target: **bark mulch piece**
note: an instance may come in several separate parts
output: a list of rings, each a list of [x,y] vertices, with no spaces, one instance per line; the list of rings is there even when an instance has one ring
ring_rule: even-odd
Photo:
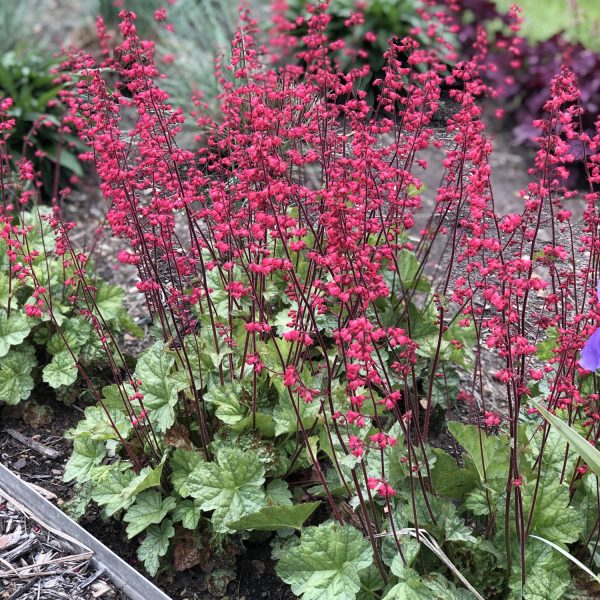
[[[106,600],[120,600],[124,598],[109,581],[103,568],[99,569],[92,562],[93,552],[77,543],[74,539],[46,526],[37,520],[17,501],[0,490],[0,600],[89,600],[99,598]]]

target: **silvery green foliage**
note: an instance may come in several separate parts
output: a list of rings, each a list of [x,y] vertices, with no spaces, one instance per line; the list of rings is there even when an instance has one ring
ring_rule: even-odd
[[[223,54],[225,65],[229,56],[230,44],[239,19],[238,3],[227,0],[180,0],[172,6],[161,0],[125,0],[123,7],[136,13],[136,25],[141,37],[155,40],[158,66],[166,77],[159,85],[169,93],[174,106],[181,107],[186,117],[186,125],[193,125],[193,119],[190,115],[196,109],[191,98],[199,93],[212,111],[216,110],[219,88],[215,73],[215,62],[218,55]],[[116,26],[118,9],[114,7],[111,0],[97,0],[92,9],[94,13],[102,16],[107,23]],[[153,18],[153,11],[166,7],[168,16],[166,22],[156,22]],[[193,144],[193,138],[184,125],[184,136],[179,139],[180,143],[187,145]],[[167,30],[166,23],[173,26],[173,31]]]
[[[0,4],[0,54],[3,55],[9,52],[34,52],[39,46],[44,35],[44,31],[37,31],[35,25],[39,18],[40,13],[45,9],[48,0],[21,0],[17,1],[3,0]]]

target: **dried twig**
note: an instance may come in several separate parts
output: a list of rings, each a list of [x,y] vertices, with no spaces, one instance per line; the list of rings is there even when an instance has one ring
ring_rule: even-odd
[[[61,456],[59,452],[40,443],[27,436],[24,435],[13,429],[5,429],[6,433],[24,445],[44,456],[49,458],[56,459]]]

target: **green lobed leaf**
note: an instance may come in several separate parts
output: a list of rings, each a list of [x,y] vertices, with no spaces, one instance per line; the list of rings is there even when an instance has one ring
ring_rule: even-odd
[[[127,488],[124,489],[122,493],[126,497],[133,497],[150,488],[160,486],[161,478],[166,458],[166,454],[165,456],[157,467],[153,468],[149,466],[143,468],[138,475],[133,478]]]
[[[0,399],[7,404],[12,405],[18,404],[22,400],[27,399],[34,387],[34,383],[31,372],[37,363],[33,347],[27,344],[23,344],[15,348],[11,348],[8,354],[0,360]]]
[[[477,540],[473,535],[473,529],[466,525],[464,519],[458,516],[456,506],[448,499],[441,497],[429,496],[428,501],[432,511],[435,516],[436,521],[433,523],[421,491],[415,494],[415,507],[417,514],[417,522],[414,521],[413,512],[411,508],[411,503],[409,500],[406,512],[409,522],[424,528],[431,532],[438,541],[469,542],[473,543]]]
[[[509,582],[511,591],[510,600],[560,600],[569,584],[570,578],[567,559],[547,545],[541,541],[530,538],[527,541],[525,550],[526,582],[523,589],[521,585],[521,570],[519,558],[514,556],[512,572]]]
[[[92,470],[99,465],[102,460],[106,455],[106,448],[104,443],[93,439],[89,437],[75,438],[73,452],[69,460],[66,465],[63,480],[67,482],[75,480],[79,483],[83,483],[91,479]]]
[[[597,484],[597,477],[590,473],[584,477],[575,494],[573,501],[574,506],[583,517],[584,526],[580,535],[579,541],[588,545],[588,549],[593,558],[596,567],[600,568],[600,553],[596,547],[595,538],[593,534],[597,524],[599,500],[599,492]]]
[[[230,531],[226,524],[258,511],[266,505],[265,493],[262,487],[264,480],[264,467],[258,457],[234,447],[225,447],[217,451],[215,462],[200,462],[190,475],[187,487],[191,496],[199,500],[201,509],[205,511],[213,511],[211,521],[216,532],[223,533]]]
[[[539,480],[533,515],[531,519],[531,532],[556,543],[565,545],[577,541],[583,526],[583,515],[578,512],[576,508],[571,505],[568,486],[560,484],[558,480],[547,477]],[[535,486],[532,482],[523,491],[525,511],[531,508]]]
[[[138,534],[151,525],[160,523],[167,515],[171,511],[175,508],[177,503],[174,497],[163,498],[161,493],[156,490],[146,490],[137,497],[135,502],[127,511],[124,517],[124,521],[128,523],[127,530],[127,535],[130,539]]]
[[[420,545],[418,541],[411,537],[403,536],[398,541],[400,545],[404,561],[402,560],[395,541],[391,538],[384,540],[383,551],[383,561],[389,564],[391,573],[402,580],[405,574],[415,560],[420,550]]]
[[[194,530],[197,528],[201,514],[200,504],[198,500],[184,499],[178,503],[171,516],[175,522],[181,522],[183,527],[187,529]]]
[[[75,429],[68,430],[67,436],[74,439],[84,437],[89,437],[97,441],[118,440],[120,435],[126,440],[133,428],[129,417],[122,412],[113,408],[107,408],[108,413],[100,406],[86,407],[84,414],[85,418],[79,421]]]
[[[555,551],[559,553],[569,560],[575,565],[598,583],[600,583],[600,577],[592,571],[585,565],[575,557],[567,551],[556,544],[550,541],[538,536],[532,535],[533,538],[541,541],[552,547]]]
[[[175,490],[180,496],[185,497],[190,495],[189,481],[190,475],[198,465],[204,461],[203,455],[198,451],[178,448],[174,450],[173,454],[169,463],[171,471],[171,482]]]
[[[276,566],[276,572],[282,580],[291,585],[293,593],[305,600],[355,600],[360,587],[360,573],[373,563],[373,552],[369,543],[358,530],[348,525],[341,526],[332,522],[315,527],[308,527],[303,531],[299,545],[291,548]]]
[[[249,414],[241,420],[230,426],[232,431],[239,432],[246,430],[254,429],[260,431],[261,435],[266,438],[271,438],[275,436],[275,427],[273,417],[269,414],[258,412],[256,412],[255,415]]]
[[[454,457],[438,448],[433,448],[432,451],[436,459],[435,463],[431,469],[431,479],[433,487],[437,494],[457,498],[462,498],[479,484],[479,476],[472,459],[468,456],[463,457],[463,467],[458,466]]]
[[[104,320],[109,321],[119,317],[123,308],[123,301],[125,296],[125,292],[121,287],[108,284],[104,282],[100,282],[97,286],[97,290],[94,298],[96,306],[94,312],[100,315]]]
[[[87,513],[89,504],[92,499],[91,494],[91,484],[89,481],[83,484],[75,484],[74,488],[74,494],[72,498],[61,505],[61,510],[67,514],[73,520],[78,521]]]
[[[281,479],[274,479],[267,485],[266,492],[267,505],[292,505],[292,495],[287,483]]]
[[[124,397],[126,398],[131,397],[134,393],[134,388],[129,384],[125,384],[121,386],[113,383],[112,385],[106,386],[102,389],[103,398],[102,402],[105,407],[124,413],[126,410]]]
[[[527,433],[531,442],[534,457],[540,456],[542,463],[540,472],[540,476],[549,477],[553,478],[562,473],[564,464],[566,458],[567,462],[566,467],[566,473],[572,473],[577,459],[577,455],[574,451],[572,446],[567,447],[567,442],[555,428],[549,428],[547,435],[543,435],[544,432],[538,432],[538,422],[532,422],[528,424]]]
[[[278,436],[284,434],[297,432],[300,428],[298,422],[296,411],[289,397],[285,391],[273,411],[273,417],[275,425],[275,435]],[[302,422],[305,428],[310,428],[318,417],[320,406],[318,402],[308,403],[300,401],[296,406]]]
[[[16,346],[22,343],[27,337],[31,330],[32,323],[30,319],[22,313],[15,311],[8,317],[5,311],[0,311],[0,358],[6,356],[12,346]]]
[[[162,343],[157,343],[141,355],[138,361],[134,377],[142,382],[140,390],[144,395],[144,405],[149,411],[149,418],[159,432],[163,433],[171,427],[175,421],[175,408],[178,398],[178,392],[187,387],[185,382],[177,380],[171,376],[171,371],[175,361],[174,356],[164,349]]]
[[[243,391],[242,384],[238,381],[234,381],[221,386],[213,386],[203,396],[204,400],[216,407],[215,416],[223,422],[229,425],[234,425],[243,419],[247,410],[239,401]]]
[[[384,596],[383,600],[460,600],[474,597],[465,590],[459,589],[442,575],[438,573],[433,573],[426,576],[422,576],[412,569],[407,569],[402,580],[396,585]]]
[[[123,493],[131,483],[135,475],[129,463],[115,463],[111,465],[102,465],[93,469],[91,473],[91,479],[92,487],[91,498],[99,505],[103,507],[106,516],[111,516],[118,511],[129,508],[134,501],[133,497],[127,496]]]
[[[78,355],[82,347],[90,342],[90,340],[93,336],[93,330],[89,322],[83,316],[70,316],[61,327],[59,332],[54,333],[51,337],[47,345],[47,351],[52,355],[57,355],[62,353],[69,352],[69,348],[75,355]]]
[[[381,574],[375,565],[372,565],[360,573],[360,582],[361,588],[357,595],[356,600],[377,600],[380,596],[379,591],[386,586]]]
[[[43,368],[43,381],[49,384],[52,388],[56,389],[62,386],[72,385],[76,381],[78,374],[78,370],[71,354],[67,351],[63,351],[53,356],[52,360]]]
[[[463,506],[466,509],[470,511],[477,516],[483,516],[487,515],[494,510],[493,498],[489,491],[490,497],[486,494],[486,490],[480,488],[471,491],[466,495]]]
[[[147,572],[152,576],[156,575],[160,565],[160,558],[166,554],[169,548],[170,540],[175,534],[172,523],[169,519],[165,519],[160,525],[153,525],[149,527],[146,536],[140,545],[137,552],[138,558],[142,561]]]
[[[481,481],[489,483],[496,479],[505,480],[508,472],[508,466],[510,451],[510,441],[507,435],[488,435],[474,425],[467,425],[451,420],[448,424],[448,430],[458,442],[469,454],[478,472]]]
[[[227,528],[235,530],[248,530],[275,531],[282,528],[291,528],[300,530],[305,522],[319,506],[321,502],[311,502],[287,506],[268,506],[255,513],[246,516],[227,524]]]

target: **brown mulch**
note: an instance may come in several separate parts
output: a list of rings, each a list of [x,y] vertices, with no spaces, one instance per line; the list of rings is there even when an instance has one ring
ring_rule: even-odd
[[[107,577],[104,569],[97,569],[92,562],[93,553],[58,531],[47,528],[31,515],[28,510],[17,501],[0,490],[0,599],[5,600],[87,600],[99,598],[107,600],[116,600],[124,598],[114,587]]]

